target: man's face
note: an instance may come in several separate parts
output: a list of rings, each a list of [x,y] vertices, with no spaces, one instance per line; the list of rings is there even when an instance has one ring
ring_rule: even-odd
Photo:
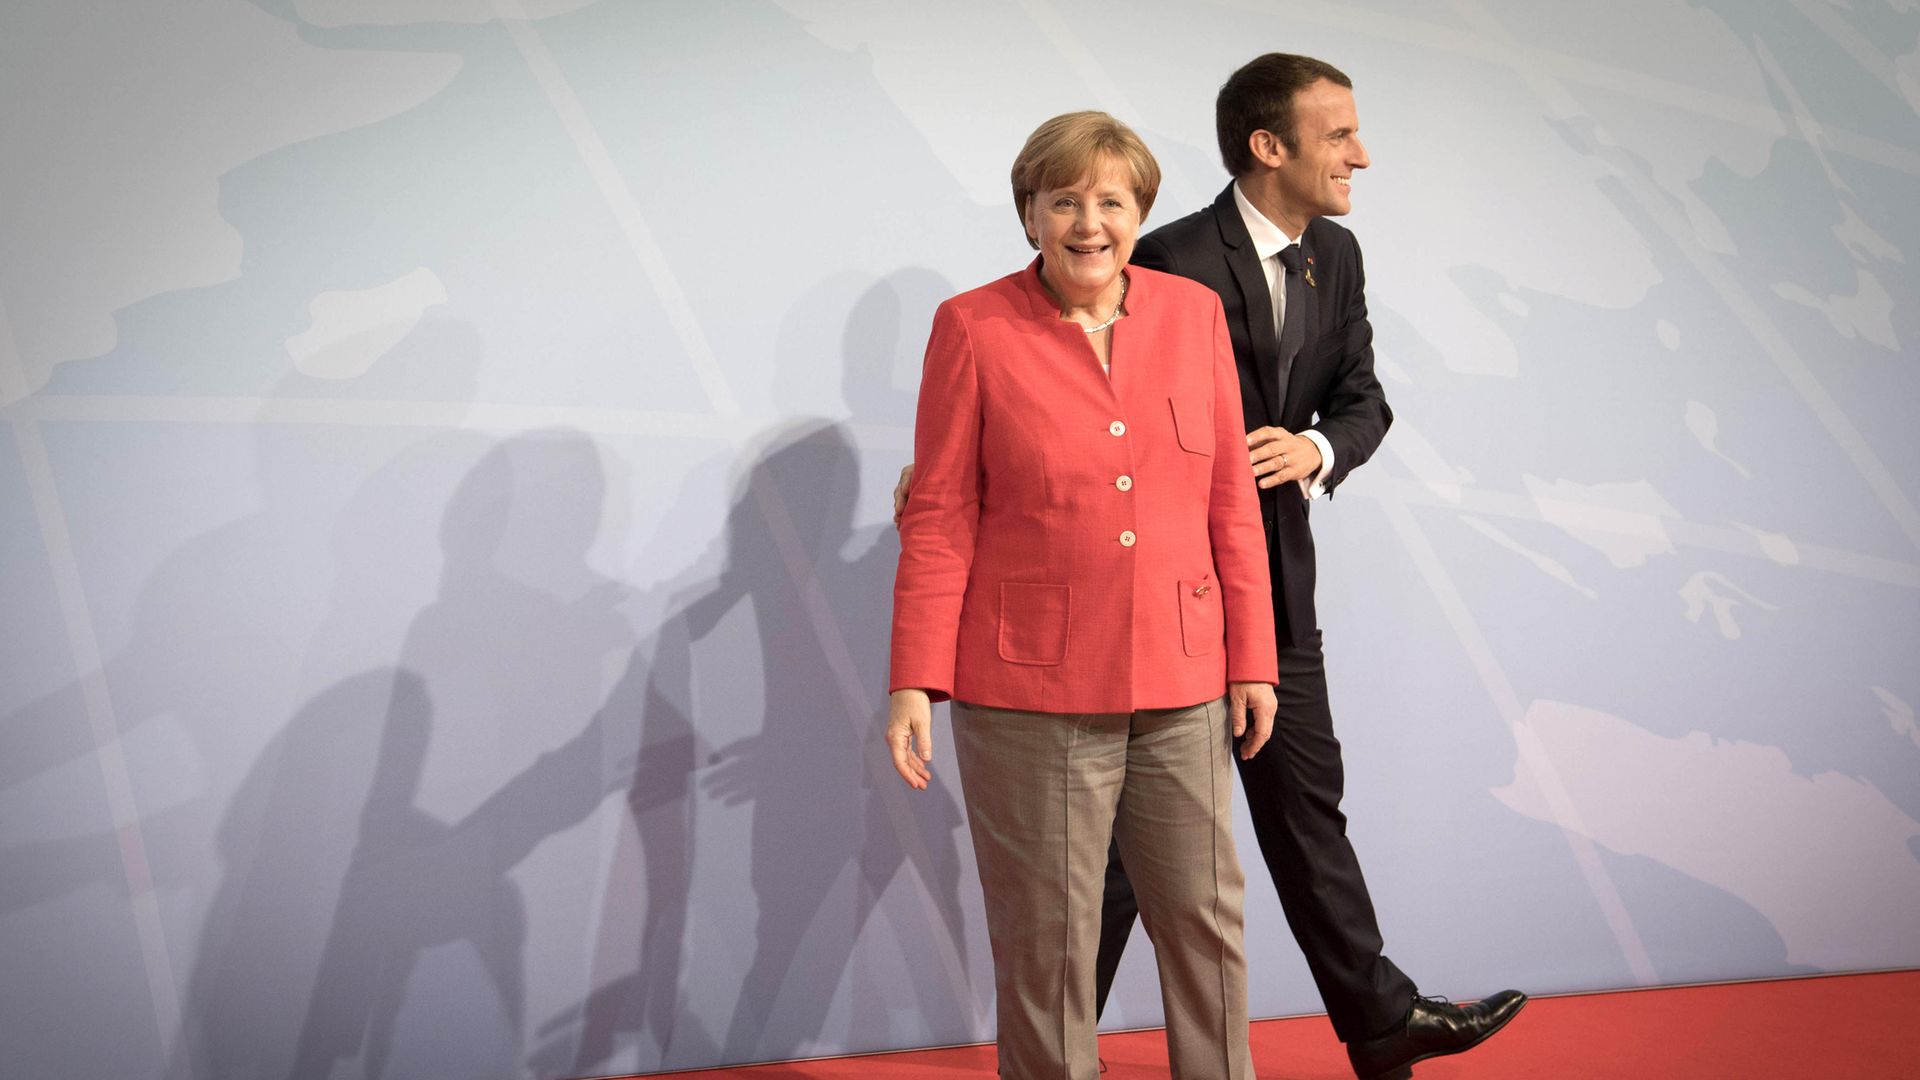
[[[1279,194],[1288,215],[1302,221],[1321,216],[1347,215],[1351,208],[1350,180],[1354,171],[1368,167],[1370,160],[1358,134],[1358,118],[1352,91],[1324,78],[1296,92],[1294,103],[1298,152],[1281,151],[1284,159],[1275,176]]]

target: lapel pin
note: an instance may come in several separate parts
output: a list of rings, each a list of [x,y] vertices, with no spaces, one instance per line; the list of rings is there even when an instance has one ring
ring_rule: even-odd
[[[1303,272],[1303,276],[1306,283],[1311,287],[1317,287],[1313,272],[1313,258],[1309,255],[1305,257],[1306,265]]]

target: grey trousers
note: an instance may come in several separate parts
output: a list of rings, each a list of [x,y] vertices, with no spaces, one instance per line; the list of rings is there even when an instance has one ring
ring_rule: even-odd
[[[1189,707],[1118,714],[1046,714],[954,703],[955,746],[985,902],[995,973],[1000,1074],[1006,1080],[1094,1080],[1098,1076],[1094,976],[1109,839],[1117,840],[1154,948],[1166,1014],[1171,1074],[1174,1080],[1254,1080],[1248,1043],[1247,977],[1243,945],[1244,881],[1232,841],[1230,729],[1224,700]]]

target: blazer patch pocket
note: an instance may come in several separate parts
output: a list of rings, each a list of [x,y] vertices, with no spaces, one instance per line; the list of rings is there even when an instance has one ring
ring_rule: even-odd
[[[1007,582],[1000,585],[999,654],[1003,660],[1013,663],[1042,666],[1059,664],[1064,660],[1068,644],[1070,615],[1070,586],[1060,584]]]
[[[1185,654],[1189,656],[1201,656],[1210,654],[1220,647],[1224,637],[1224,615],[1220,590],[1209,576],[1198,580],[1182,580],[1178,582],[1182,637]]]
[[[1211,457],[1214,451],[1213,426],[1210,410],[1205,402],[1195,399],[1169,398],[1173,413],[1177,440],[1185,451]]]

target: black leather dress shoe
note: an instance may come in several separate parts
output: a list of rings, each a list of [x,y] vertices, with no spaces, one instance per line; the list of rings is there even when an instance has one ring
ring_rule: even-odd
[[[1415,997],[1406,1023],[1398,1030],[1378,1038],[1348,1044],[1349,1061],[1360,1080],[1405,1080],[1412,1075],[1411,1065],[1428,1058],[1459,1053],[1476,1046],[1508,1023],[1527,1002],[1526,995],[1514,990],[1506,990],[1474,1003],[1459,1006],[1440,998]]]

